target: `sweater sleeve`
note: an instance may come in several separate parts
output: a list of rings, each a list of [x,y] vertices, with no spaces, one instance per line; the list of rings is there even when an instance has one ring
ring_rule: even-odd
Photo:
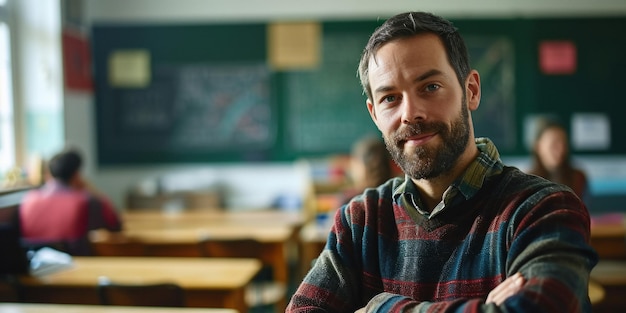
[[[291,299],[285,312],[353,312],[366,304],[356,301],[360,288],[359,277],[356,268],[352,262],[358,259],[354,257],[352,249],[353,245],[350,234],[345,206],[335,214],[334,223],[329,234],[325,248],[318,257]]]

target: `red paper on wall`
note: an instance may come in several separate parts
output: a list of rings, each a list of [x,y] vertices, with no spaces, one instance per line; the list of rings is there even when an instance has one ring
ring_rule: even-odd
[[[575,73],[577,68],[577,49],[573,42],[569,41],[542,41],[539,46],[539,63],[542,73],[553,75],[563,75]]]
[[[92,84],[91,61],[90,56],[89,44],[87,39],[81,35],[68,31],[63,31],[62,37],[63,55],[63,63],[66,88],[71,90],[84,91],[91,91],[93,87]]]

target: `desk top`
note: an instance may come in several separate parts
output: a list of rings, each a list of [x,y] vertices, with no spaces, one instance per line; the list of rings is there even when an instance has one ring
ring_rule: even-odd
[[[236,313],[239,311],[232,309],[204,308],[184,308],[170,307],[166,308],[162,307],[117,306],[84,305],[62,304],[45,304],[23,303],[0,303],[0,313],[170,313],[168,312],[177,313]]]
[[[295,229],[303,223],[304,217],[298,212],[270,211],[222,212],[208,211],[188,211],[175,213],[161,212],[126,212],[121,215],[124,222],[124,234],[129,237],[133,237],[145,242],[192,243],[207,238],[227,239],[250,238],[263,242],[285,242],[291,237]]]
[[[24,276],[20,278],[22,284],[34,286],[39,285],[83,286],[90,287],[97,285],[98,279],[107,278],[113,282],[128,283],[137,283],[174,282],[186,289],[235,289],[245,287],[261,268],[261,261],[254,259],[207,258],[133,257],[73,257],[73,264],[72,268],[41,276]]]
[[[253,211],[188,211],[176,212],[154,211],[126,211],[122,213],[122,218],[125,223],[138,224],[142,223],[155,225],[181,222],[185,221],[187,223],[193,222],[200,223],[204,225],[210,224],[247,225],[265,225],[274,226],[278,225],[299,226],[303,224],[305,220],[305,216],[300,212],[292,212],[276,210],[255,210]]]
[[[303,242],[324,243],[326,242],[331,229],[331,224],[329,223],[321,224],[315,221],[312,221],[307,223],[301,228],[300,232],[299,237]]]
[[[598,283],[593,281],[589,281],[588,293],[590,300],[591,303],[594,304],[599,303],[603,301],[605,296],[605,291],[603,287],[599,284]]]
[[[212,225],[199,226],[192,223],[191,225],[181,225],[164,228],[140,227],[136,225],[127,227],[122,233],[129,238],[134,238],[146,243],[196,243],[201,240],[209,238],[220,239],[228,239],[251,238],[263,242],[287,242],[293,233],[293,228],[289,226],[265,226],[261,225],[257,226],[243,225],[222,225],[218,224]]]
[[[590,274],[591,279],[600,284],[605,286],[610,285],[617,285],[622,286],[626,285],[626,261],[610,260],[603,260],[601,259],[598,263],[592,270]]]

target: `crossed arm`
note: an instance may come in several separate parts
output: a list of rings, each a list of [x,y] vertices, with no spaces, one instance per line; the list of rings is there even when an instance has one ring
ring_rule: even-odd
[[[486,304],[493,303],[499,305],[505,301],[509,297],[520,291],[522,287],[525,282],[525,278],[519,272],[514,275],[509,277],[501,283],[489,293],[486,300]],[[357,313],[365,313],[365,307],[364,307],[354,312]]]

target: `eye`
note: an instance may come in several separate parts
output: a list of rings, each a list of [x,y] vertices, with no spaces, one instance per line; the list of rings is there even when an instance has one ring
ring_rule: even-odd
[[[383,97],[381,103],[392,103],[396,101],[397,99],[398,98],[394,95],[391,95]]]
[[[427,92],[434,92],[441,88],[441,86],[437,84],[429,84],[425,86],[424,90]]]

